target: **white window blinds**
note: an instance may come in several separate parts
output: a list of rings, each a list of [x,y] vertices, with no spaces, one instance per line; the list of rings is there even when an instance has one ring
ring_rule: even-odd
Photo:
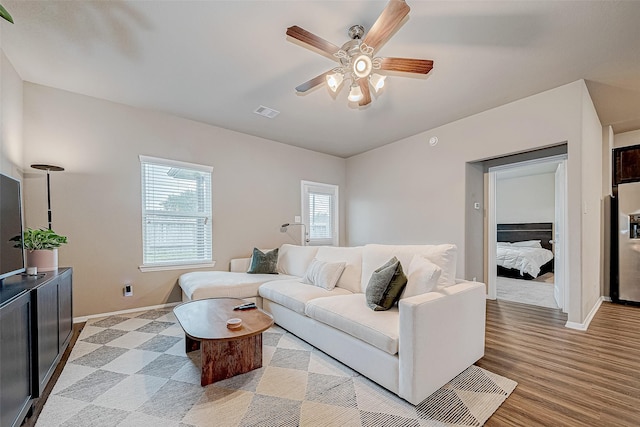
[[[212,263],[212,227],[211,223],[212,209],[211,197],[212,193],[211,184],[212,167],[155,158],[140,155],[142,183],[143,266],[164,266]]]
[[[333,185],[302,181],[302,196],[303,194],[302,208],[305,222],[308,228],[310,244],[315,245],[338,245],[338,187]]]

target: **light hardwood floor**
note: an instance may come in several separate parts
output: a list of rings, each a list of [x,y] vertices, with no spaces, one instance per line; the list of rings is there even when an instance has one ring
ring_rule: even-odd
[[[487,301],[486,355],[477,364],[482,367],[517,381],[518,385],[514,392],[488,421],[486,426],[640,426],[640,308],[607,303],[603,303],[586,332],[565,328],[566,316],[559,310],[503,301]]]

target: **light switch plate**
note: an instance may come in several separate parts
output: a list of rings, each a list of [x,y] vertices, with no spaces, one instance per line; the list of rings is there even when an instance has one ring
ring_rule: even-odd
[[[301,216],[294,216],[294,223],[300,223],[301,221]]]

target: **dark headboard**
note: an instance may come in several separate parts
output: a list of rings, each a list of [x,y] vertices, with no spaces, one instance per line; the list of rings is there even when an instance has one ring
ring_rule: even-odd
[[[519,223],[515,224],[497,224],[497,242],[513,242],[531,240],[540,240],[542,247],[549,250],[553,250],[550,242],[553,238],[553,223]]]

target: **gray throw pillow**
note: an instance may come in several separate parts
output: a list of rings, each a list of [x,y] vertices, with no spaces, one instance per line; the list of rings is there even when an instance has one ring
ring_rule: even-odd
[[[266,253],[264,253],[258,249],[254,248],[252,257],[251,264],[247,273],[254,274],[277,274],[278,247],[275,249]]]
[[[365,291],[367,305],[375,311],[380,311],[389,310],[398,301],[403,290],[407,282],[407,278],[404,273],[399,260],[395,256],[392,259],[374,271]]]

